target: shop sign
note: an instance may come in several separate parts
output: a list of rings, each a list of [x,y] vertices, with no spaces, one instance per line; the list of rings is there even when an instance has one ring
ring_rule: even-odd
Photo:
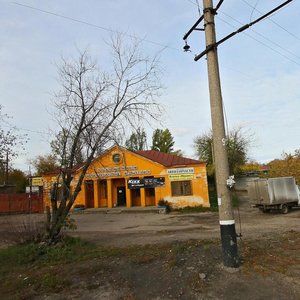
[[[192,174],[171,174],[173,175],[169,175],[169,179],[172,181],[181,180],[190,180],[194,179],[194,175]]]
[[[27,194],[31,193],[35,193],[39,192],[39,186],[30,186],[32,187],[28,186],[26,188],[26,193],[29,193]]]
[[[163,177],[160,177],[156,178],[152,178],[134,179],[129,179],[127,183],[128,183],[128,189],[134,189],[145,188],[149,188],[164,187],[165,185],[165,178]]]
[[[143,187],[147,188],[164,187],[165,185],[165,178],[163,177],[160,177],[156,178],[144,178],[144,182],[145,186]]]
[[[33,177],[35,178],[31,178],[31,185],[34,186],[43,186],[43,178],[41,177]]]
[[[144,186],[144,180],[142,179],[129,179],[128,182],[128,189],[136,189],[143,188]]]
[[[51,182],[52,184],[57,183],[57,179],[59,179],[55,176],[51,177]],[[62,182],[61,178],[59,181]]]
[[[194,174],[194,168],[192,167],[188,168],[180,168],[168,169],[167,172],[168,175],[179,174]]]
[[[138,166],[121,166],[119,167],[98,168],[95,169],[95,173],[88,174],[87,173],[86,178],[105,178],[116,177],[120,177],[124,176],[125,177],[130,176],[149,175],[151,174],[151,170],[138,170]]]

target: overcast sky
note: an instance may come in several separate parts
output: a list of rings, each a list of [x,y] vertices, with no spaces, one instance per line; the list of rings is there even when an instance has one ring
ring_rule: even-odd
[[[0,67],[0,99],[4,112],[13,117],[9,122],[19,128],[19,133],[29,135],[25,153],[19,157],[14,166],[26,170],[29,166],[28,159],[49,152],[49,128],[55,128],[50,115],[52,95],[59,90],[59,86],[56,66],[62,55],[66,57],[76,54],[77,49],[89,49],[91,55],[107,68],[109,63],[106,41],[111,35],[110,30],[125,33],[124,37],[131,35],[145,39],[143,46],[145,53],[153,55],[160,51],[160,60],[163,71],[162,82],[165,88],[160,100],[166,111],[163,122],[174,136],[176,149],[182,149],[187,157],[194,157],[193,140],[196,136],[208,131],[211,126],[206,63],[205,57],[194,63],[194,56],[204,50],[204,32],[195,30],[188,40],[192,52],[186,53],[182,51],[184,44],[182,37],[200,16],[196,0],[57,0],[16,0],[16,2],[0,0]],[[291,152],[300,147],[300,111],[299,107],[300,93],[300,1],[295,0],[271,17],[257,24],[227,41],[218,48],[223,97],[229,129],[238,126],[242,126],[255,136],[255,143],[250,154],[251,158],[263,163],[280,157],[283,151]],[[217,38],[219,39],[284,2],[276,0],[225,0],[216,17]],[[153,129],[147,129],[149,145]],[[200,10],[202,12],[202,0],[199,0]],[[161,125],[153,124],[154,129]]]

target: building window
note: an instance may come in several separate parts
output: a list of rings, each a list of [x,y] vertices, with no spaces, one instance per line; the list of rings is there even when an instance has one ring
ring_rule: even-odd
[[[112,155],[112,159],[114,163],[118,164],[122,161],[122,157],[120,153],[115,153]]]
[[[192,195],[192,188],[191,181],[172,181],[171,184],[172,196],[187,196]]]

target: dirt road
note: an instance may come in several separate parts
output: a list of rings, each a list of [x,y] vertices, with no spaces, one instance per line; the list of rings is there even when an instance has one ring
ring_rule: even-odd
[[[193,239],[203,239],[219,237],[219,232],[218,213],[208,212],[204,213],[180,214],[175,212],[170,214],[162,214],[144,213],[134,214],[130,213],[122,214],[73,214],[72,217],[76,220],[77,230],[70,234],[77,236],[105,245],[118,246],[138,245],[164,243],[174,241],[183,241]],[[236,228],[237,234],[241,233],[243,238],[257,238],[272,233],[284,232],[290,230],[300,231],[300,210],[294,209],[289,214],[271,213],[265,214],[245,203],[239,209],[235,209]]]
[[[214,212],[196,213],[183,214],[175,212],[169,214],[147,213],[114,213],[113,209],[111,213],[73,213],[70,217],[76,220],[77,230],[73,231],[67,231],[68,234],[86,239],[102,245],[117,246],[122,246],[164,243],[175,241],[198,240],[219,237],[219,218],[218,213]],[[283,214],[275,212],[265,214],[254,208],[252,208],[248,202],[244,200],[239,207],[239,209],[235,209],[236,231],[239,236],[241,233],[243,239],[265,236],[269,233],[278,233],[292,230],[300,232],[300,209],[293,209],[289,214]],[[35,223],[44,219],[44,215],[34,214],[32,215],[20,215],[0,216],[0,244],[12,238],[15,232],[20,231],[28,222],[30,230],[34,230]]]

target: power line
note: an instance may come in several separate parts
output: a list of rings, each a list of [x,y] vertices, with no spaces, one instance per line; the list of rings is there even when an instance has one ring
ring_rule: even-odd
[[[17,130],[29,132],[34,133],[45,135],[51,136],[52,134],[50,133],[39,131],[23,128],[13,125],[7,122],[4,122],[8,124],[9,125],[2,125],[2,127],[4,127]]]
[[[265,43],[250,35],[244,32],[244,34],[250,38],[266,47],[276,53],[294,63],[298,65],[300,65],[299,63],[288,56],[273,48]],[[262,34],[256,31],[251,28],[252,31],[256,34],[268,41],[274,45],[298,59],[300,59],[300,56],[299,56],[287,49],[278,44]],[[222,11],[220,13],[230,18],[240,24],[244,24],[239,21],[226,13]],[[230,26],[236,29],[238,28],[223,19],[219,16],[218,17],[219,19]],[[241,0],[244,2],[248,4],[253,10],[257,10],[256,7],[251,5],[244,0]],[[191,0],[186,0],[189,2],[193,4],[199,6],[195,2]],[[273,21],[270,17],[266,17],[275,24],[277,24],[277,23]],[[203,20],[198,19],[200,20],[195,27]],[[220,2],[218,3],[222,2],[224,1],[218,1]]]
[[[259,2],[259,0],[257,0],[251,12],[249,20],[250,20],[250,23],[252,21],[252,17],[254,12],[255,11],[257,6]]]
[[[267,13],[253,21],[252,22],[242,26],[235,31],[229,34],[223,38],[216,42],[207,46],[206,49],[199,54],[193,59],[196,61],[197,61],[206,54],[210,52],[210,51],[234,36],[237,34],[242,32],[246,30],[252,26],[276,12],[280,10],[289,3],[293,1],[294,0],[288,0],[273,9]]]
[[[300,56],[299,56],[287,49],[283,47],[279,44],[273,41],[267,37],[251,28],[252,32],[253,32],[271,43],[276,46],[290,54],[294,56],[295,58],[300,59]],[[256,39],[250,35],[246,33],[244,33],[245,35],[262,44],[266,46],[270,49],[278,53],[284,57],[297,64],[299,64],[298,63],[286,56],[280,52],[275,50],[271,47],[267,45],[259,40]],[[236,22],[242,25],[244,23],[242,23],[233,17],[224,12],[220,12],[224,15],[230,18]],[[220,17],[218,17],[220,20],[229,25],[232,27],[238,29],[235,26],[227,22],[223,19]]]
[[[92,27],[103,30],[108,32],[120,34],[136,39],[140,40],[140,41],[149,43],[165,48],[182,52],[182,50],[177,48],[166,45],[144,38],[137,37],[137,36],[126,33],[111,29],[98,25],[81,20],[77,19],[49,11],[45,10],[35,7],[15,2],[11,2],[14,4],[23,7],[27,8],[47,14],[54,16],[71,21],[83,24]]]
[[[269,16],[267,19],[278,27],[280,28],[293,37],[298,40],[300,40],[300,38],[288,30],[278,23],[271,18]],[[250,7],[253,8],[253,12],[254,10],[256,11],[262,15],[263,13],[256,8],[256,7],[252,5],[248,2],[245,0],[241,0]]]

